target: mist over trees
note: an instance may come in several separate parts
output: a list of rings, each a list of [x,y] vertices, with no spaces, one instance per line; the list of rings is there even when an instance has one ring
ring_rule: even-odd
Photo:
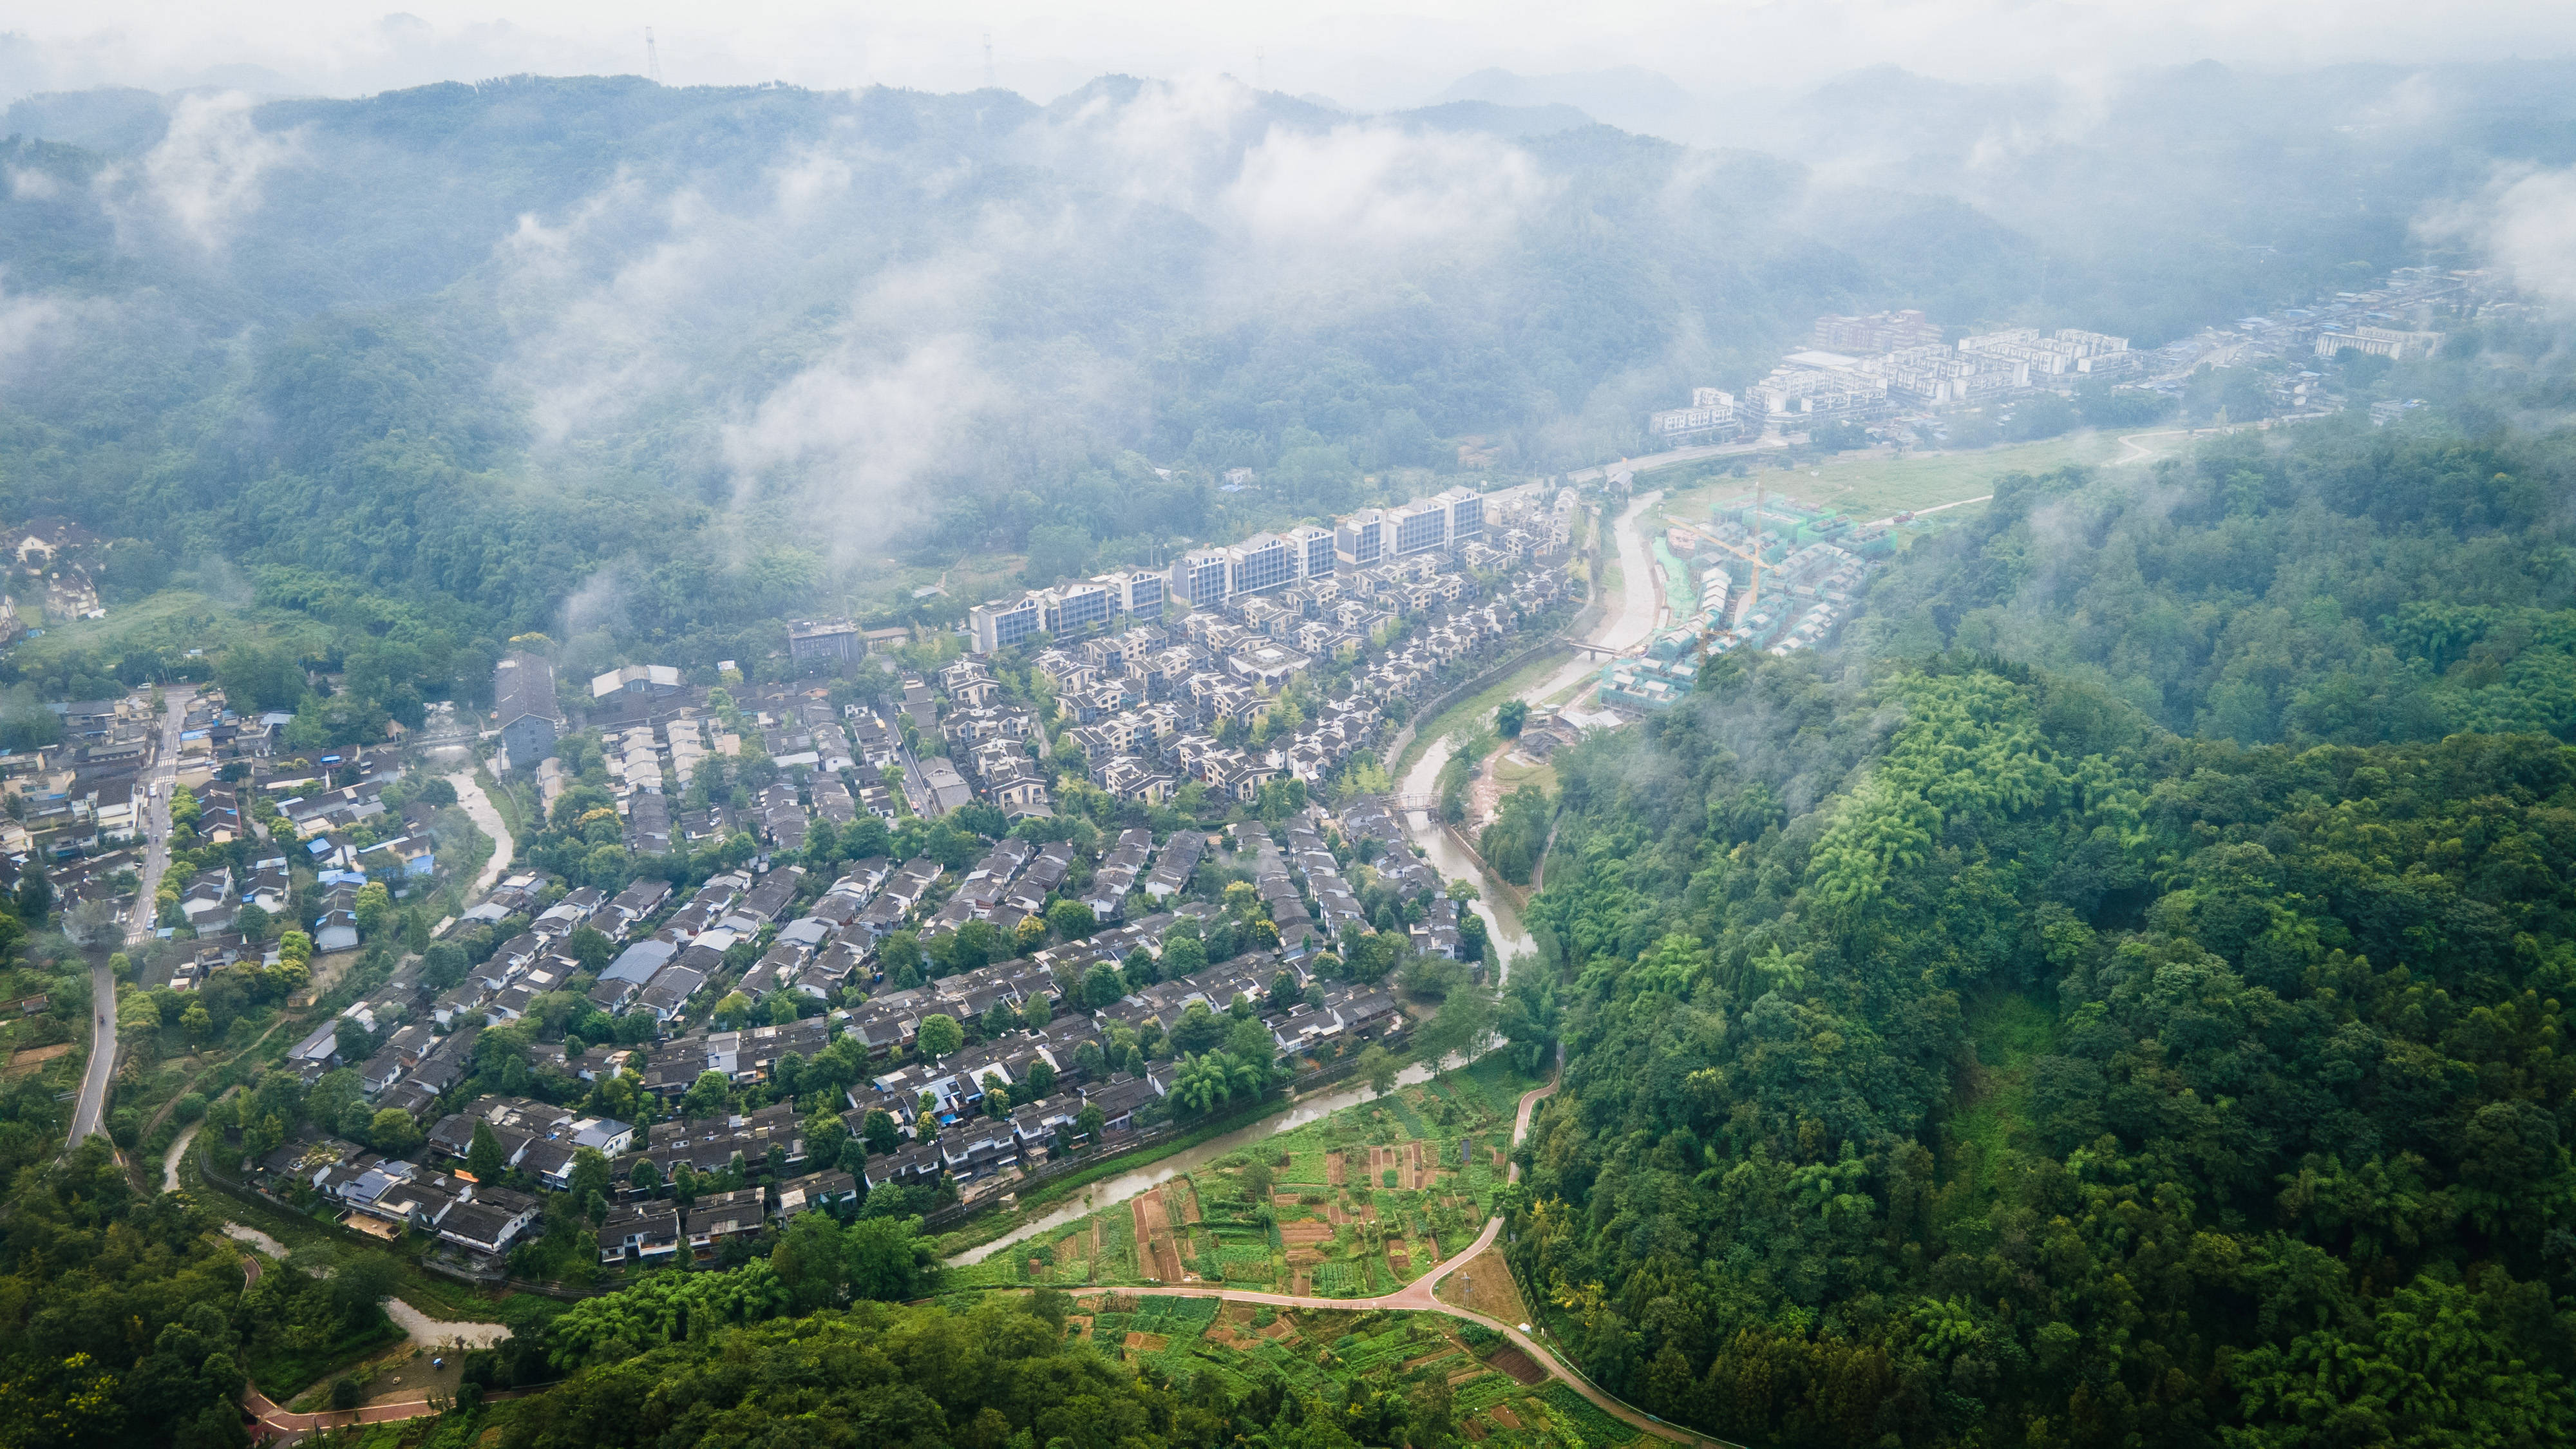
[[[2145,343],[2416,258],[2407,226],[2431,200],[2480,186],[2486,159],[2547,142],[2465,144],[2458,112],[2300,154],[2216,145],[2213,126],[2309,140],[2375,105],[2399,74],[2302,80],[2311,108],[2285,111],[2248,76],[2184,72],[2124,80],[2111,113],[1971,166],[1941,140],[1912,172],[1888,162],[1904,135],[1987,136],[2014,110],[1995,92],[1858,80],[1782,112],[1776,139],[1825,170],[1480,104],[1362,119],[1226,83],[1104,79],[1043,107],[1010,95],[658,87],[635,78],[517,79],[324,101],[107,93],[14,106],[0,219],[9,343],[0,431],[0,514],[60,514],[144,536],[166,568],[225,557],[259,598],[343,610],[381,592],[460,640],[564,624],[668,636],[777,616],[856,567],[1027,549],[1031,576],[1145,556],[1154,544],[1327,514],[1403,490],[1405,471],[1576,466],[1637,446],[1640,416],[1697,383],[1743,384],[1823,311],[1917,304],[1946,322],[2098,327]],[[2546,138],[2573,88],[2479,71],[2501,135]],[[1255,470],[1252,493],[1211,486],[1230,468]]]

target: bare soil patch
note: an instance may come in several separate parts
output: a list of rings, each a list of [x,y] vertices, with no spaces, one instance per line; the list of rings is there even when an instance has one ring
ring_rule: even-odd
[[[1525,1386],[1538,1384],[1547,1377],[1546,1372],[1516,1345],[1506,1345],[1488,1360],[1490,1366],[1509,1375]]]
[[[1123,1347],[1130,1352],[1158,1352],[1168,1347],[1168,1340],[1166,1336],[1130,1331],[1125,1336]]]
[[[1131,1215],[1137,1248],[1139,1273],[1143,1276],[1165,1282],[1179,1282],[1182,1274],[1163,1189],[1158,1187],[1133,1200]]]
[[[59,1043],[50,1046],[26,1049],[13,1053],[4,1069],[0,1069],[0,1077],[13,1078],[30,1074],[38,1070],[46,1063],[71,1053],[74,1049],[74,1043]]]

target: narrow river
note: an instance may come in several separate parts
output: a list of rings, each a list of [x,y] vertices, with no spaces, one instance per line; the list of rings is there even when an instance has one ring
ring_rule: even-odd
[[[1091,1185],[1082,1195],[996,1239],[945,1260],[956,1267],[978,1263],[1010,1246],[1064,1227],[1087,1215],[1138,1196],[1175,1177],[1215,1161],[1267,1137],[1298,1128],[1373,1097],[1364,1083],[1297,1101],[1289,1111]],[[1508,972],[1514,960],[1536,948],[1507,898],[1427,811],[1408,811],[1405,816],[1407,832],[1418,850],[1446,878],[1478,882],[1480,897],[1472,906],[1483,919]],[[1636,521],[1661,495],[1642,495],[1615,521],[1614,536],[1622,566],[1623,595],[1594,632],[1592,641],[1622,649],[1644,641],[1656,618],[1650,561]],[[1400,794],[1420,798],[1436,795],[1436,778],[1445,756],[1436,740],[1398,786]],[[1599,661],[1580,657],[1521,696],[1534,704],[1565,689],[1600,668]],[[1418,1063],[1401,1072],[1398,1083],[1408,1085],[1428,1080],[1433,1071]]]

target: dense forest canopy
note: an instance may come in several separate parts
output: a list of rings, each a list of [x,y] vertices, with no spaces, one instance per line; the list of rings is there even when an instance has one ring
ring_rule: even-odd
[[[2576,743],[2576,458],[2565,436],[2463,435],[2446,427],[2408,433],[2341,420],[2300,429],[2292,446],[2273,446],[2251,433],[2201,447],[2191,459],[2161,464],[2150,481],[2080,471],[2000,480],[1994,506],[1919,550],[1874,589],[1855,643],[1896,657],[1964,647],[2097,682],[2169,729],[2250,743],[2432,740],[2460,730],[2546,733]]]
[[[1684,707],[1559,757],[1563,809],[1534,914],[1550,966],[1515,989],[1514,1021],[1563,1020],[1568,1088],[1537,1130],[1514,1258],[1552,1300],[1586,1368],[1646,1408],[1751,1443],[2547,1444],[2576,1433],[2576,1065],[2564,1048],[2564,1003],[2576,988],[2576,743],[2570,743],[2568,439],[2318,428],[2281,443],[2216,442],[2151,479],[2007,478],[1986,516],[1914,551],[1874,585],[1857,642],[1836,656],[1722,664]]]

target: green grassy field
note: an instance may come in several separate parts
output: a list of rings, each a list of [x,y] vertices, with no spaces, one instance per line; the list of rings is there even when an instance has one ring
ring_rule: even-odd
[[[1480,1232],[1506,1173],[1492,1158],[1506,1140],[1518,1096],[1530,1087],[1497,1053],[1472,1067],[1357,1105],[1175,1178],[1144,1198],[1119,1203],[970,1267],[948,1270],[943,1283],[952,1290],[1044,1284],[1068,1288],[1176,1280],[1176,1275],[1315,1296],[1373,1297],[1419,1277]],[[1257,1159],[1272,1171],[1271,1197],[1265,1203],[1247,1193],[1243,1172]]]
[[[47,621],[43,635],[16,646],[12,653],[23,673],[41,676],[49,662],[78,650],[111,659],[129,648],[203,648],[212,654],[231,642],[289,639],[319,647],[326,640],[327,627],[308,617],[186,588],[163,589],[139,601],[110,606],[104,619]]]
[[[1704,524],[1710,504],[1748,490],[1757,479],[1766,487],[1814,504],[1841,508],[1866,521],[1906,510],[1920,510],[1991,493],[1994,479],[2011,472],[2039,473],[2070,465],[2100,466],[2133,453],[2114,434],[2085,431],[2043,441],[1962,452],[1915,453],[1900,457],[1879,450],[1847,453],[1785,471],[1765,467],[1742,479],[1725,473],[1684,479],[1687,473],[1710,471],[1707,464],[1688,465],[1663,476],[1682,480],[1669,484],[1663,512]],[[2177,436],[2143,439],[2138,446],[2157,455],[2177,449],[2186,440]]]

